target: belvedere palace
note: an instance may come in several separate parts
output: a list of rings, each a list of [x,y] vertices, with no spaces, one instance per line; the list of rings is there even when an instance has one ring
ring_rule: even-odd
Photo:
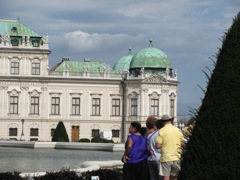
[[[151,40],[143,45],[143,49],[133,55],[131,49],[111,67],[106,63],[84,58],[76,61],[66,57],[61,59],[54,67],[49,67],[49,57],[50,53],[48,36],[43,36],[39,34],[20,22],[19,19],[0,19],[0,139],[9,140],[42,141],[51,141],[55,128],[60,120],[64,123],[70,142],[77,142],[82,138],[87,138],[91,140],[93,137],[109,135],[110,140],[111,139],[116,143],[124,142],[127,138],[130,122],[135,121],[139,121],[144,127],[147,117],[151,115],[160,118],[164,113],[174,117],[174,122],[177,123],[177,94],[178,86],[177,73],[172,67],[167,55],[159,49],[155,48]]]

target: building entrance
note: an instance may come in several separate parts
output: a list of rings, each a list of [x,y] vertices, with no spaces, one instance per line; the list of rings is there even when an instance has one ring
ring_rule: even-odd
[[[79,126],[72,126],[72,135],[71,142],[78,142],[79,140]]]

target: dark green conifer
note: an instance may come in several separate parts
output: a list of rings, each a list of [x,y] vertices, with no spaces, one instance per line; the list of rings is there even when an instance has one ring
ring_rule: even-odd
[[[217,54],[215,67],[209,79],[207,88],[199,110],[196,117],[195,127],[192,132],[192,135],[187,145],[186,150],[183,154],[181,164],[181,170],[178,179],[181,180],[199,180],[204,179],[208,180],[223,179],[227,179],[231,180],[240,179],[240,12],[234,19],[232,25],[223,37],[222,45]]]
[[[67,133],[63,122],[61,121],[60,121],[57,126],[54,133],[52,138],[52,142],[69,142],[68,134]]]

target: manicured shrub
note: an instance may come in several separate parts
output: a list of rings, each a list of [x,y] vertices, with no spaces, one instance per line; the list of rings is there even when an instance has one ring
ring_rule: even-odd
[[[69,142],[69,140],[68,135],[63,122],[61,121],[60,121],[57,126],[54,133],[52,138],[52,142]]]
[[[112,140],[103,139],[103,143],[114,143],[114,141]]]
[[[18,175],[21,173],[17,172],[12,172],[14,173],[8,172],[4,172],[6,173],[0,173],[0,179],[3,180],[22,180],[22,178]]]
[[[113,140],[109,140],[98,137],[95,137],[91,139],[91,142],[98,143],[114,143],[114,141]]]
[[[46,175],[37,177],[32,178],[35,180],[83,180],[83,177],[79,176],[73,171],[67,170],[62,170],[64,171],[54,172],[47,172]]]
[[[103,139],[99,137],[95,137],[91,139],[91,142],[98,143],[103,143]]]
[[[86,179],[87,180],[91,180],[91,176],[99,176],[99,179],[102,180],[122,180],[123,176],[122,169],[112,169],[114,170],[108,169],[98,169],[100,170],[91,171],[90,173],[90,171],[83,173],[82,172],[82,176],[84,180]]]
[[[87,138],[83,138],[79,139],[79,142],[89,142],[91,141]]]
[[[91,180],[91,177],[94,176],[99,176],[99,179],[102,180],[123,180],[122,178],[123,172],[122,174],[122,169],[101,169],[92,171],[84,172],[80,174],[70,170],[71,169],[62,169],[61,171],[57,172],[48,172],[43,176],[36,176],[31,178],[29,177],[23,177],[23,178],[18,175],[21,173],[17,172],[13,172],[13,173],[8,172],[4,173],[0,173],[0,179],[3,180],[25,180],[29,179],[36,180]]]
[[[208,80],[208,84],[202,104],[196,116],[194,128],[193,129],[185,151],[182,156],[181,167],[178,178],[180,180],[198,180],[202,179],[206,180],[215,179],[229,179],[234,180],[240,178],[240,171],[239,167],[240,161],[240,137],[239,133],[240,129],[240,99],[239,101],[240,93],[240,14],[239,12],[228,31],[224,34],[222,42],[222,47],[216,56],[217,60],[215,64],[215,68],[211,76],[207,76]]]

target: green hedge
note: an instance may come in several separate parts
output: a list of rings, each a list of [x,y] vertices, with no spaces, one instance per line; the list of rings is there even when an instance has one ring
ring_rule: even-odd
[[[99,179],[102,180],[122,180],[122,169],[112,169],[114,170],[108,169],[100,169],[98,170],[85,172],[81,174],[77,174],[73,171],[70,171],[69,169],[67,170],[62,170],[58,172],[47,172],[46,175],[42,176],[38,176],[31,178],[34,180],[52,180],[56,179],[67,180],[91,180],[91,177],[94,176],[99,176]],[[0,179],[7,180],[23,180],[30,179],[27,177],[23,178],[20,176],[19,175],[20,173],[18,172],[9,173],[11,172],[5,172],[7,173],[0,173]]]
[[[80,141],[78,142],[92,142],[87,138],[82,138],[78,140]]]
[[[91,139],[91,142],[98,143],[114,143],[114,141],[113,140],[109,140],[103,139],[99,137],[95,137]]]

